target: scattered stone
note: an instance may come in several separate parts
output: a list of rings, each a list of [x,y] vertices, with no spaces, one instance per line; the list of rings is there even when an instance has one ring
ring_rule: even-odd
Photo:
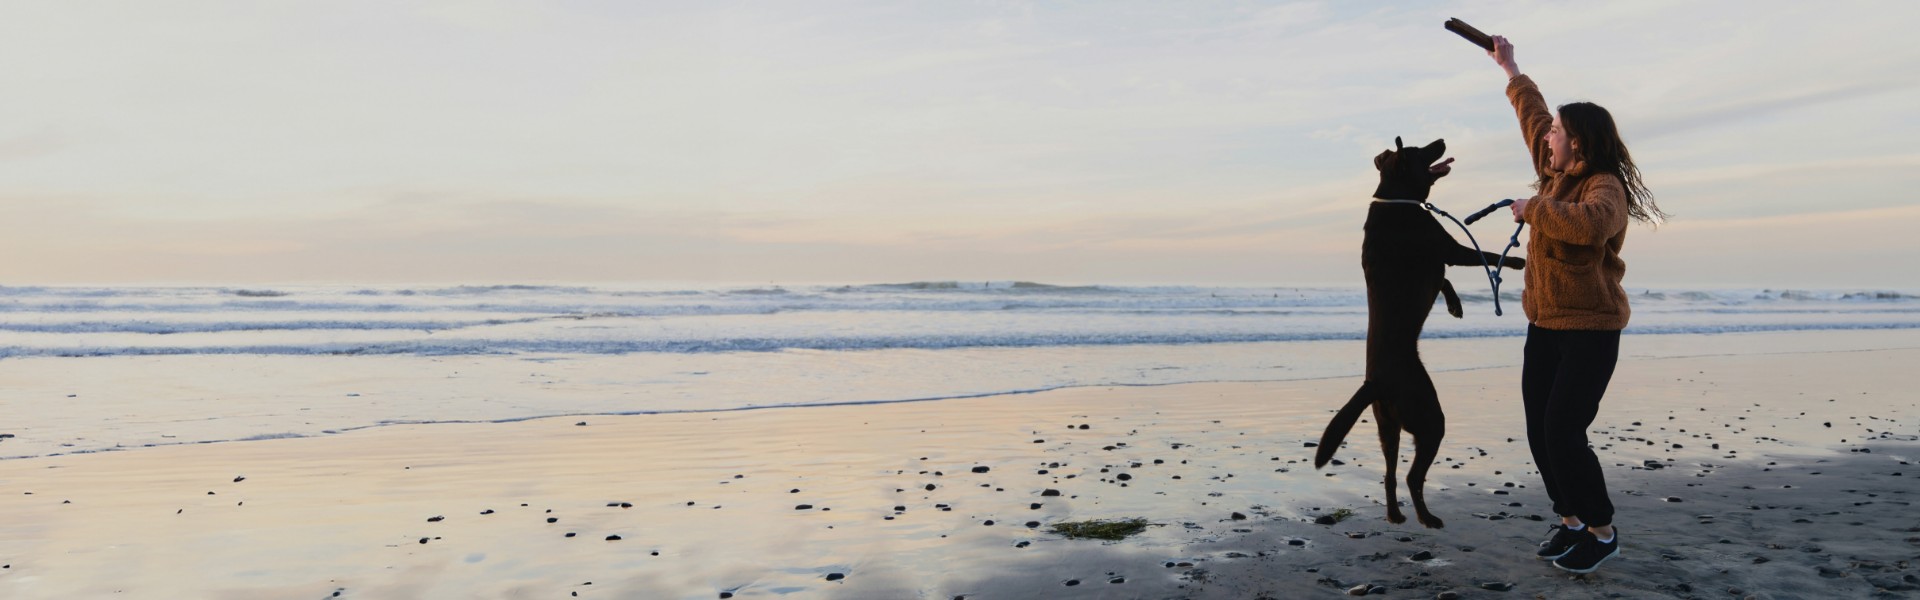
[[[1233,520],[1246,520],[1247,516],[1239,512],[1234,512],[1229,516]]]
[[[809,504],[800,504],[795,507],[795,510],[809,510],[813,508],[813,505]]]
[[[1424,550],[1409,556],[1409,560],[1416,561],[1424,561],[1431,560],[1433,557],[1432,552]]]
[[[1514,583],[1504,582],[1486,582],[1479,584],[1480,588],[1492,591],[1506,592],[1510,590],[1514,587]]]
[[[836,572],[834,573],[830,573],[825,576],[825,581],[837,581],[845,578],[845,575],[841,573]]]
[[[622,539],[621,535],[614,534],[616,535],[610,535],[606,536],[605,541],[618,541]]]
[[[1046,497],[1054,497],[1061,496],[1061,492],[1056,489],[1045,489],[1041,494],[1041,496]]]
[[[971,473],[985,473],[989,472],[990,468],[986,466],[976,466],[971,469]]]
[[[439,522],[444,520],[444,516],[434,516],[427,519],[428,522]]]

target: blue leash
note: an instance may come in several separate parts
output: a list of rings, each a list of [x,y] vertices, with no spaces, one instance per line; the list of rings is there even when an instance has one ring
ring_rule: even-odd
[[[1500,208],[1514,204],[1515,199],[1503,199],[1467,217],[1465,223],[1429,202],[1421,203],[1426,209],[1455,222],[1468,236],[1482,262],[1492,290],[1496,316],[1503,316],[1500,300],[1499,289],[1503,279],[1500,272],[1510,250],[1519,246],[1518,236],[1525,226],[1524,222],[1520,223],[1510,238],[1507,247],[1503,250],[1498,264],[1489,265],[1474,236],[1467,226]]]

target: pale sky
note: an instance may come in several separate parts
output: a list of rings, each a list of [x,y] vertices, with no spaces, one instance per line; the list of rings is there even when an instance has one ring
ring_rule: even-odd
[[[1920,289],[1920,116],[1920,45],[1911,42],[1920,2],[1304,2],[508,1],[120,2],[12,0],[0,11],[0,285],[103,283],[871,282],[929,280],[1028,280],[1056,283],[1361,284],[1357,257],[1367,200],[1377,178],[1370,159],[1400,135],[1413,145],[1445,137],[1457,163],[1432,200],[1460,215],[1500,198],[1527,195],[1531,175],[1500,71],[1483,53],[1439,26],[1453,16],[1515,41],[1520,67],[1538,81],[1551,105],[1584,99],[1609,107],[1671,224],[1628,234],[1629,287],[1737,286]],[[1496,251],[1512,225],[1491,218],[1474,229]]]

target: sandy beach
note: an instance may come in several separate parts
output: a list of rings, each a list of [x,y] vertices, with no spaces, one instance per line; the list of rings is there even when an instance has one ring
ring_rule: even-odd
[[[1552,518],[1527,456],[1513,366],[1436,372],[1451,429],[1428,486],[1430,503],[1449,526],[1436,530],[1384,521],[1379,448],[1364,422],[1337,456],[1346,464],[1314,471],[1309,444],[1359,379],[1080,388],[930,402],[372,427],[323,437],[169,446],[0,461],[0,598],[1267,598],[1336,597],[1362,592],[1389,598],[1899,598],[1919,595],[1920,453],[1919,343],[1904,348],[1624,359],[1593,432],[1617,504],[1625,554],[1589,577],[1568,576],[1531,556]],[[1046,532],[1053,522],[1141,517],[1157,525],[1125,541],[1072,540]],[[1354,516],[1327,526],[1314,520],[1344,507]]]

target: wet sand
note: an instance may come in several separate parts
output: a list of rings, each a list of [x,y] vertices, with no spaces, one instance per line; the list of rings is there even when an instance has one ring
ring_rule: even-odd
[[[1920,349],[1623,360],[1593,433],[1618,507],[1624,554],[1591,576],[1570,576],[1531,556],[1552,517],[1526,452],[1514,367],[1435,373],[1452,429],[1428,484],[1430,504],[1449,526],[1436,530],[1384,521],[1379,446],[1364,422],[1337,456],[1346,464],[1315,471],[1308,446],[1358,379],[1090,388],[919,403],[377,427],[327,437],[190,445],[0,461],[0,598],[280,598],[1283,598],[1347,596],[1363,584],[1380,597],[1547,598],[1905,598],[1920,594],[1920,510],[1920,426]],[[1158,525],[1122,542],[1071,540],[1044,532],[1056,521],[1142,516]],[[1342,507],[1356,514],[1330,526],[1313,520]]]

